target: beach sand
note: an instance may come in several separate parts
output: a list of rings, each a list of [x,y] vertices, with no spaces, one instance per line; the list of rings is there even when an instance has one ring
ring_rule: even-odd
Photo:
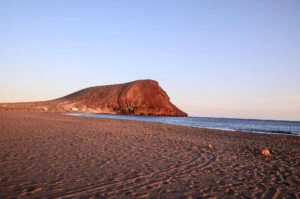
[[[56,113],[21,111],[0,111],[0,198],[150,198],[255,198],[300,198],[300,136],[260,134],[203,129],[162,124],[120,120],[91,118],[71,116]],[[260,151],[266,147],[272,153],[268,156],[263,156]]]

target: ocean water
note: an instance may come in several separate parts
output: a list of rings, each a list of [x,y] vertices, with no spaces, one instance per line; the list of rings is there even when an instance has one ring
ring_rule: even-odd
[[[222,118],[196,117],[173,117],[151,116],[135,116],[119,115],[97,114],[72,113],[67,115],[81,116],[99,118],[107,118],[127,120],[131,120],[151,122],[156,122],[170,124],[185,126],[200,127],[212,129],[251,132],[266,133],[285,134],[296,135],[300,136],[300,121],[292,121],[270,120],[242,119]]]

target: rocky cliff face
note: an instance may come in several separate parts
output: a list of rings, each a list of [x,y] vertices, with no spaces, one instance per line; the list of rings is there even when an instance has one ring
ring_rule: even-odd
[[[30,103],[15,104],[15,108],[23,106],[27,109],[50,111],[73,112],[105,113],[112,114],[141,115],[179,116],[186,116],[188,115],[179,109],[170,102],[170,99],[164,90],[159,86],[158,82],[151,80],[137,80],[137,81],[121,84],[102,86],[92,87],[84,89],[61,98],[50,101]],[[10,109],[11,105],[6,104],[6,109]]]

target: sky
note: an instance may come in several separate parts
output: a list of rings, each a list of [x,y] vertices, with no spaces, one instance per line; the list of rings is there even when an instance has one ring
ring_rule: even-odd
[[[271,119],[300,120],[300,1],[296,0],[249,0],[237,1],[195,0],[170,1],[158,0],[91,1],[31,0],[0,0],[0,102],[12,102],[45,100],[57,98],[87,87],[128,82],[139,79],[153,79],[158,81],[160,85],[167,93],[175,105],[192,116]]]

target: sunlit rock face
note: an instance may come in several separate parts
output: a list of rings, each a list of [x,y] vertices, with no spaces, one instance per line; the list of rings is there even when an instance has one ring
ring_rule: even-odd
[[[142,115],[165,116],[182,116],[186,118],[187,114],[179,109],[169,101],[170,99],[166,92],[160,87],[157,81],[151,80],[137,80],[129,83],[92,87],[81,90],[61,98],[48,101],[28,103],[18,103],[6,104],[1,108],[10,109],[22,109],[42,111],[78,112],[89,113],[125,114],[126,115]]]
[[[157,81],[151,80],[137,80],[137,81],[121,84],[102,86],[87,88],[62,98],[57,100],[61,103],[66,102],[75,103],[79,111],[81,110],[85,112],[88,108],[94,110],[94,112],[105,113],[123,114],[130,115],[150,115],[173,116],[187,116],[187,114],[182,111],[170,102],[170,99],[167,94],[159,85]]]

